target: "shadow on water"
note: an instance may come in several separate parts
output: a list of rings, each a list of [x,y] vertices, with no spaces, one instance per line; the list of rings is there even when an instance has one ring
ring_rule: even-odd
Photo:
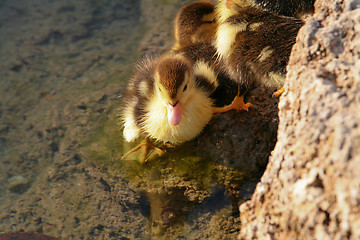
[[[215,216],[219,225],[222,220],[231,218],[234,223],[229,226],[223,226],[218,230],[237,234],[239,230],[239,205],[250,197],[260,176],[264,169],[264,165],[260,167],[254,167],[254,163],[250,166],[236,162],[227,161],[220,155],[224,152],[218,149],[211,150],[217,146],[221,148],[224,144],[218,142],[206,147],[207,143],[212,141],[213,136],[209,136],[208,132],[212,130],[207,128],[199,137],[176,148],[167,148],[164,155],[144,163],[138,162],[136,154],[129,160],[121,160],[122,155],[138,143],[130,144],[123,141],[122,131],[116,111],[113,111],[97,130],[91,134],[88,141],[84,143],[81,150],[84,159],[88,159],[89,163],[99,167],[111,177],[126,176],[130,184],[141,196],[141,212],[149,219],[149,228],[152,235],[173,237],[186,236],[190,226],[194,225],[205,210],[211,217]]]

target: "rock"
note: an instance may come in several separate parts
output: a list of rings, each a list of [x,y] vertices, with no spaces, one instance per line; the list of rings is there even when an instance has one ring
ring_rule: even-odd
[[[360,59],[360,2],[355,0],[333,1],[318,0],[315,5],[316,9],[315,13],[300,31],[290,59],[285,93],[281,98],[279,104],[279,121],[278,140],[266,170],[251,199],[240,206],[241,230],[239,239],[360,239],[360,130],[359,126],[360,120]]]
[[[11,177],[8,181],[9,182],[8,186],[8,189],[12,192],[18,193],[22,193],[26,191],[28,187],[28,180],[24,177],[20,175],[19,175]]]

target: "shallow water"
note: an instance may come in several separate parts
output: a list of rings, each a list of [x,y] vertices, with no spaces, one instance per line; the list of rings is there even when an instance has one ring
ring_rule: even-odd
[[[39,232],[65,239],[221,239],[236,238],[239,230],[238,205],[250,196],[255,185],[266,165],[267,159],[276,142],[277,117],[276,102],[268,91],[260,88],[252,90],[249,100],[258,105],[248,112],[232,112],[214,117],[210,124],[198,138],[177,148],[167,150],[167,154],[145,164],[132,160],[120,161],[122,154],[130,147],[123,142],[118,117],[125,85],[134,68],[135,63],[145,54],[164,51],[172,45],[172,22],[178,8],[188,1],[79,0],[75,1],[43,0],[0,0],[0,184],[0,232],[23,231]]]

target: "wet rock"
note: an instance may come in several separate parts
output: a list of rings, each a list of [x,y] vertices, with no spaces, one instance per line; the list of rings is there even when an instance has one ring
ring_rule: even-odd
[[[360,130],[359,126],[360,120],[360,69],[360,10],[359,1],[350,0],[340,1],[326,1],[318,0],[315,13],[300,31],[290,59],[285,93],[281,98],[279,104],[279,123],[278,140],[266,170],[251,199],[240,206],[241,226],[240,239],[360,239],[359,189],[360,185]]]

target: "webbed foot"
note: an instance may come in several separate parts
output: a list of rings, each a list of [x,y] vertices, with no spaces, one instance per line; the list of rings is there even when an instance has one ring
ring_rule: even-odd
[[[276,91],[273,95],[274,96],[278,97],[282,95],[282,93],[286,92],[285,91],[285,89],[286,88],[282,87]]]
[[[147,138],[145,138],[141,143],[132,149],[127,152],[121,159],[121,160],[125,160],[128,157],[133,153],[138,152],[140,149],[141,151],[140,156],[138,156],[138,160],[143,163],[144,163],[156,157],[156,156],[160,156],[164,154],[166,152],[165,151],[156,146]]]
[[[250,102],[246,103],[244,101],[244,97],[243,95],[241,96],[236,96],[230,105],[228,105],[221,107],[214,107],[213,110],[214,113],[219,113],[226,112],[232,110],[238,110],[236,111],[243,110],[248,111],[249,108],[253,106],[253,104],[249,103]]]

